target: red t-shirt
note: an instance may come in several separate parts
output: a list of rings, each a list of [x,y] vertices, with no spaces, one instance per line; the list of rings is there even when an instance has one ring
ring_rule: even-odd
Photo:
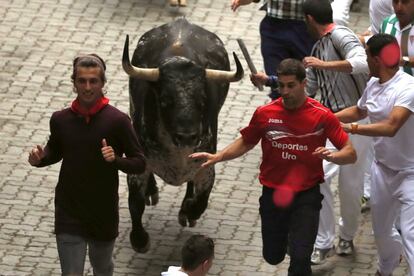
[[[306,101],[300,108],[292,111],[285,109],[283,106],[281,97],[279,99],[261,107],[257,108],[248,126],[240,131],[244,141],[249,144],[257,144],[261,139],[262,153],[262,160],[259,178],[261,184],[271,188],[286,187],[296,192],[306,190],[324,181],[324,175],[321,158],[311,155],[317,147],[324,146],[328,137],[338,149],[343,147],[348,139],[348,135],[343,130],[338,120],[330,110],[322,105],[317,101],[308,97]]]

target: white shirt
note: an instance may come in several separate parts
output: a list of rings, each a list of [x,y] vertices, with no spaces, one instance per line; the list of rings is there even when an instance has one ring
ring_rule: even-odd
[[[414,113],[414,77],[399,70],[391,79],[384,83],[379,83],[379,79],[372,77],[368,83],[366,88],[361,98],[358,102],[358,109],[367,110],[369,119],[374,123],[387,119],[392,111],[393,107],[398,106],[406,108]],[[391,169],[396,170],[401,170],[414,168],[414,117],[412,113],[407,121],[401,127],[394,137],[374,137],[374,141],[375,159]]]
[[[353,0],[334,0],[331,4],[332,9],[333,13],[333,20],[336,24],[346,26],[348,26],[349,20],[350,5],[351,6]]]
[[[380,31],[381,24],[384,19],[389,16],[393,14],[394,12],[392,4],[392,0],[370,0],[369,3],[369,13],[371,25],[370,24],[370,29],[373,35],[374,34],[378,34]]]
[[[174,266],[170,266],[168,269],[168,271],[164,272],[161,273],[161,276],[187,276],[189,275],[185,273],[181,271],[180,272],[181,267]]]

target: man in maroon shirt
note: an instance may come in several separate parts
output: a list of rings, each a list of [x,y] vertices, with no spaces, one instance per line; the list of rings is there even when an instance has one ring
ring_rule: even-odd
[[[202,158],[206,159],[202,167],[210,166],[218,162],[236,158],[251,150],[260,140],[263,154],[260,170],[259,181],[263,186],[262,195],[259,201],[262,224],[263,256],[268,263],[275,265],[283,261],[288,247],[290,258],[289,275],[311,275],[310,259],[317,232],[322,198],[319,189],[319,183],[323,183],[322,159],[339,164],[355,163],[356,159],[356,153],[347,135],[342,129],[338,120],[329,109],[305,95],[306,75],[304,67],[300,61],[293,59],[285,59],[280,63],[277,72],[281,98],[261,107],[257,108],[248,126],[240,131],[241,136],[223,150],[213,154],[204,152],[191,154],[189,158]],[[324,147],[327,138],[340,150],[332,152]]]
[[[78,57],[74,60],[72,79],[77,96],[70,107],[53,113],[50,122],[50,136],[45,149],[38,144],[29,154],[28,162],[33,166],[42,167],[62,161],[58,182],[55,194],[55,231],[60,262],[63,275],[83,275],[84,265],[87,247],[89,247],[89,258],[95,275],[113,275],[112,253],[118,232],[119,215],[118,208],[118,170],[128,173],[142,173],[145,168],[145,161],[129,117],[114,107],[108,104],[109,99],[103,96],[103,88],[106,81],[105,72],[106,67],[104,62],[99,56],[92,54]]]

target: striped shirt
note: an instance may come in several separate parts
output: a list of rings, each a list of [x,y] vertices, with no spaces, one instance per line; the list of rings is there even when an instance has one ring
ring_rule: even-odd
[[[408,43],[407,47],[408,55],[409,56],[414,56],[414,32],[413,23],[411,23],[406,26],[402,29],[400,29],[400,25],[397,16],[394,14],[383,20],[380,31],[382,33],[389,34],[395,37],[397,40],[401,49],[401,37],[403,32],[409,32]],[[400,70],[402,70],[407,73],[414,76],[414,68],[406,68],[400,67]]]
[[[284,20],[287,19],[296,20],[300,20],[304,21],[304,17],[302,7],[304,0],[267,0],[267,15],[271,17]]]
[[[346,27],[337,25],[329,32],[316,42],[312,50],[311,55],[323,61],[330,61],[347,60],[352,66],[352,73],[348,73],[330,70],[323,70],[312,68],[307,68],[307,84],[306,91],[308,95],[315,96],[319,89],[321,95],[320,102],[325,106],[329,108],[335,113],[345,108],[355,105],[363,93],[368,79],[368,68],[365,51],[358,38],[351,30]]]

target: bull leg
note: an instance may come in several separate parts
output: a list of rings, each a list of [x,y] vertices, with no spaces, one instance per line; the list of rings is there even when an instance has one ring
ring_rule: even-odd
[[[130,233],[130,241],[132,246],[134,250],[140,253],[144,253],[147,252],[150,246],[150,239],[148,234],[145,230],[142,223],[142,216],[144,212],[146,200],[145,196],[147,191],[148,183],[152,175],[152,174],[145,173],[141,175],[127,175],[127,181],[128,185],[129,193],[128,201],[130,214],[132,223],[132,229]]]
[[[183,200],[179,214],[179,222],[182,226],[186,226],[188,221],[190,227],[194,227],[196,224],[196,222],[204,212],[207,207],[208,203],[209,196],[213,186],[215,177],[215,173],[214,168],[210,167],[199,172],[193,181],[188,182],[187,186],[187,190],[185,196]]]
[[[156,185],[154,174],[150,174],[149,178],[148,179],[148,183],[147,188],[145,192],[145,201],[146,205],[150,206],[151,205],[157,205],[159,201],[159,193],[158,188]]]
[[[194,196],[194,183],[191,181],[187,183],[187,185],[186,192],[184,198],[179,212],[178,219],[180,225],[185,226],[187,225],[187,221],[188,217],[186,211],[184,211],[188,209],[186,206],[190,200],[192,200]],[[194,221],[194,225],[190,225],[192,224],[189,220],[190,227],[196,226]]]

